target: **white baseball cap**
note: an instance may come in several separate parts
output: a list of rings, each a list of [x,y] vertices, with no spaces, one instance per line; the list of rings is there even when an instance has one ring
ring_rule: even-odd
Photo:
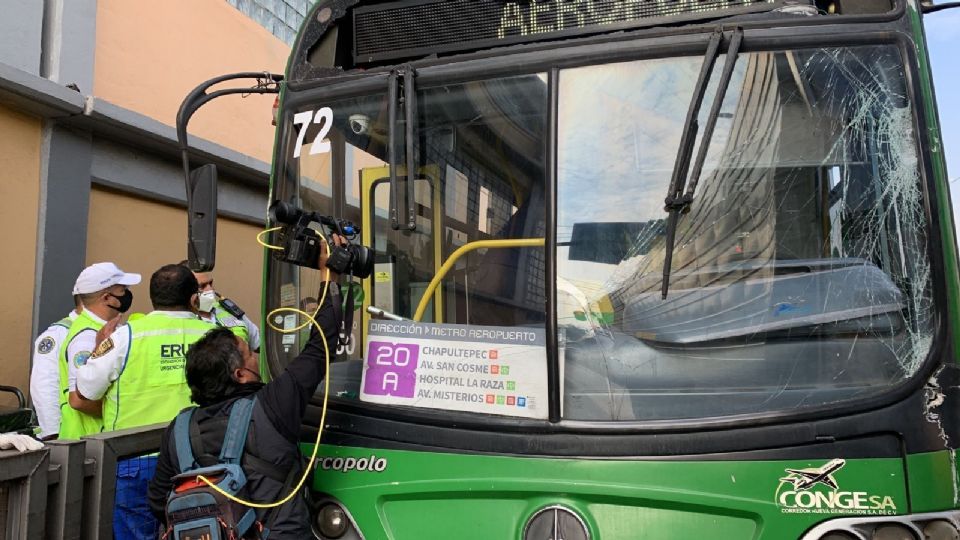
[[[72,294],[88,294],[102,290],[117,284],[130,286],[141,283],[141,274],[125,273],[121,270],[112,262],[103,262],[90,265],[81,272],[76,281]]]

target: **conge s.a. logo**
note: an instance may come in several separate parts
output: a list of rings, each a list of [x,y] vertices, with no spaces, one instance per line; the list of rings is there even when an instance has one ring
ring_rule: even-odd
[[[785,469],[786,476],[780,478],[775,496],[777,504],[783,513],[853,514],[862,515],[886,515],[898,513],[892,496],[874,494],[864,491],[848,491],[842,490],[835,476],[847,463],[842,459],[834,459],[819,467],[800,469]]]

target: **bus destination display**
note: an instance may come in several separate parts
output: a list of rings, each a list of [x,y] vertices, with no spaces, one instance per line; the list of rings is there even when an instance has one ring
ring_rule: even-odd
[[[541,419],[547,418],[547,404],[545,328],[478,326],[454,324],[417,323],[412,321],[369,321],[360,399],[367,402],[447,410],[462,411]]]
[[[361,7],[355,10],[355,58],[360,62],[444,52],[577,35],[614,29],[624,29],[679,20],[693,19],[721,11],[753,11],[771,9],[774,0],[531,0],[514,2],[498,0],[417,0]]]

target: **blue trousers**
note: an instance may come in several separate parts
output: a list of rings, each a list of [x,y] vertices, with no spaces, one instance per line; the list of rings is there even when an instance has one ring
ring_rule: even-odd
[[[147,492],[148,484],[155,472],[157,461],[157,456],[142,456],[119,461],[117,465],[115,503],[113,523],[113,538],[118,539],[152,540],[156,538],[158,524],[149,509],[147,501]]]

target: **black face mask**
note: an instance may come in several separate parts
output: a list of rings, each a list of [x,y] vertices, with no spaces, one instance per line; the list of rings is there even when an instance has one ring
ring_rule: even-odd
[[[118,300],[120,304],[119,307],[114,307],[118,312],[123,313],[127,312],[130,308],[132,304],[133,300],[133,296],[132,292],[128,288],[124,294],[119,296],[108,293],[108,295]]]

